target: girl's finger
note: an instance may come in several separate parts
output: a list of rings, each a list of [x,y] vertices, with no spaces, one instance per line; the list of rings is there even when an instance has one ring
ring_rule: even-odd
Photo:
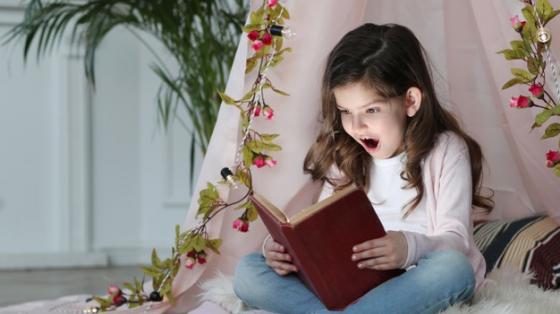
[[[291,256],[288,254],[280,253],[272,251],[269,251],[268,254],[268,258],[270,258],[272,260],[287,261],[291,261]]]
[[[391,263],[391,259],[385,256],[381,256],[383,257],[368,259],[369,260],[360,261],[357,265],[357,267],[361,269],[366,268],[373,268],[376,266]]]
[[[274,269],[283,270],[284,270],[288,272],[297,271],[296,267],[292,264],[276,261],[271,261],[270,265],[269,266]]]
[[[358,244],[353,247],[353,252],[360,252],[366,250],[375,248],[384,247],[385,246],[387,241],[387,237],[386,236],[381,238],[371,240]]]
[[[271,246],[271,250],[279,252],[285,252],[285,248],[279,243],[275,241],[274,240]]]
[[[352,254],[351,259],[354,261],[356,261],[368,258],[368,259],[373,258],[381,257],[387,255],[388,252],[387,247],[379,247],[381,248],[376,248],[367,250],[357,253]]]

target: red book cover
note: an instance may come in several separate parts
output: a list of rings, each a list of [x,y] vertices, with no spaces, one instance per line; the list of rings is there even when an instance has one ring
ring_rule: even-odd
[[[356,261],[351,260],[353,246],[371,239],[383,237],[386,233],[374,210],[370,201],[364,191],[354,186],[350,186],[311,206],[302,210],[292,217],[286,217],[283,212],[261,196],[255,194],[250,197],[264,223],[274,240],[282,244],[293,259],[294,264],[298,269],[298,275],[301,279],[316,295],[329,310],[342,309],[353,302],[373,288],[389,279],[401,274],[403,270],[382,271],[367,269],[358,269]]]

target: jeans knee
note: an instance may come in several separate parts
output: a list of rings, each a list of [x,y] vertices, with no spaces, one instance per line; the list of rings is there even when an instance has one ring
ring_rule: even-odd
[[[445,285],[456,294],[462,294],[471,296],[474,292],[476,281],[474,272],[472,266],[466,256],[460,252],[452,250],[446,250],[442,251],[434,251],[427,256],[434,264],[437,269],[438,279],[440,283]]]
[[[255,276],[258,272],[258,268],[263,264],[266,266],[264,263],[264,259],[260,253],[252,253],[242,257],[239,261],[236,267],[233,282],[233,289],[238,298],[246,302],[250,303],[250,301],[258,291],[254,289],[257,286],[255,282]]]

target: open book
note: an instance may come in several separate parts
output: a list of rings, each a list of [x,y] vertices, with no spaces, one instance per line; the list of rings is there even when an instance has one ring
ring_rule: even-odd
[[[256,207],[261,218],[274,240],[282,244],[291,256],[294,264],[298,269],[298,275],[301,279],[316,295],[329,310],[342,309],[353,302],[373,288],[389,279],[401,274],[403,270],[380,271],[368,269],[358,269],[356,261],[351,260],[353,246],[371,239],[383,237],[386,233],[374,210],[370,201],[364,191],[354,186],[350,186],[311,206],[300,211],[292,217],[287,217],[283,212],[261,196],[254,194],[249,197]]]

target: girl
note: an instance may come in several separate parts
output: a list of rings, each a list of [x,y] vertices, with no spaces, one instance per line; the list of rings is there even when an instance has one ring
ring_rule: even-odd
[[[410,30],[402,26],[365,24],[346,34],[329,55],[322,85],[322,130],[305,158],[304,169],[315,180],[325,181],[320,198],[353,183],[364,188],[387,232],[385,237],[355,244],[352,256],[342,256],[356,261],[356,267],[383,270],[402,268],[407,272],[376,287],[343,310],[348,313],[437,313],[455,303],[468,301],[482,282],[485,270],[484,259],[472,241],[472,205],[490,211],[493,205],[491,198],[479,195],[482,172],[482,155],[479,145],[461,130],[455,118],[440,105],[436,96],[422,46]],[[268,237],[263,245],[263,254],[255,253],[244,257],[237,266],[234,283],[235,293],[248,304],[268,311],[284,313],[329,313],[324,306],[293,273],[298,271],[283,247]]]

